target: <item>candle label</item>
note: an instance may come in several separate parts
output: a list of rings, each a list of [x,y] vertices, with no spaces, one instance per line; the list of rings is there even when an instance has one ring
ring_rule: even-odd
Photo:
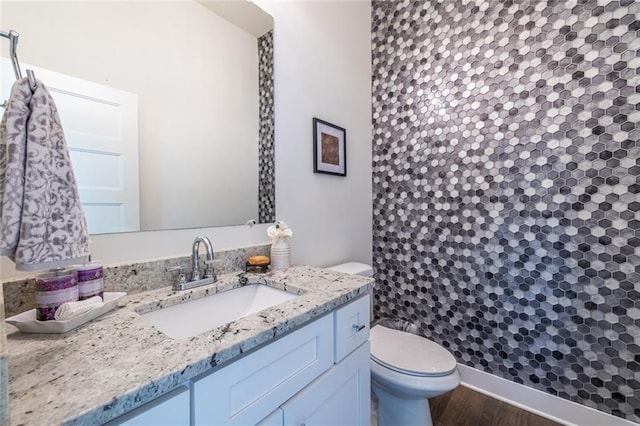
[[[75,273],[65,275],[40,277],[35,279],[36,294],[35,298],[36,310],[36,319],[42,321],[53,320],[57,308],[64,303],[68,302],[77,301],[79,296],[77,278]]]
[[[99,296],[103,298],[103,266],[95,266],[95,267],[77,270],[78,278],[79,300],[84,300],[94,296]]]

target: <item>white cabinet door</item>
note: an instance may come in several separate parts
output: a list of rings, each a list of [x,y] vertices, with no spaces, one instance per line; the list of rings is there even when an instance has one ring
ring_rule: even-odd
[[[180,387],[166,394],[161,397],[138,408],[117,419],[108,423],[107,426],[123,425],[128,426],[189,426],[191,421],[190,404],[190,392],[188,386],[180,386]]]
[[[333,315],[327,315],[234,362],[194,382],[194,421],[196,426],[208,425],[255,425],[333,365]]]
[[[264,419],[257,424],[257,426],[283,426],[284,418],[283,411],[280,407]]]
[[[368,341],[341,362],[332,368],[282,406],[284,413],[284,425],[299,426],[303,424],[307,426],[362,426],[370,424],[370,413],[371,409],[370,394],[370,350]]]

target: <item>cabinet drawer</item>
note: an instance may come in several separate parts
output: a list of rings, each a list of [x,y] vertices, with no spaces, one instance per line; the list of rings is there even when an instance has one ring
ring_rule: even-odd
[[[104,426],[114,426],[118,425],[129,426],[145,426],[152,425],[159,426],[163,425],[170,426],[186,426],[190,425],[190,394],[188,386],[180,386],[180,387],[108,423]]]
[[[318,376],[333,365],[333,315],[327,315],[223,368],[194,382],[194,417],[196,425],[239,424],[256,424],[270,414],[273,410],[299,391]]]
[[[338,362],[362,344],[367,341],[369,337],[370,309],[370,295],[368,294],[350,303],[334,312],[335,318],[335,356],[334,361]]]

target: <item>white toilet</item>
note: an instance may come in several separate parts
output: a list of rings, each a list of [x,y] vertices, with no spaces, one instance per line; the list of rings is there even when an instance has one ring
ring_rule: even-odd
[[[378,426],[427,425],[432,425],[428,399],[450,391],[459,385],[460,378],[453,355],[440,345],[424,337],[375,324],[370,330],[372,389],[378,399]],[[352,262],[331,267],[326,269],[366,276],[373,276],[370,265]]]

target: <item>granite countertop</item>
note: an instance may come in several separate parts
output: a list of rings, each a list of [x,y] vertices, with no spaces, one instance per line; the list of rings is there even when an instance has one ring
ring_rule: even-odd
[[[168,287],[126,296],[117,309],[64,335],[24,334],[7,325],[7,345],[9,360],[9,398],[11,425],[60,424],[101,424],[156,398],[180,384],[227,362],[368,292],[373,287],[373,279],[348,275],[317,268],[301,266],[265,274],[229,274],[221,277],[216,284],[176,293]],[[140,317],[140,313],[247,284],[264,284],[299,294],[296,298],[188,339],[176,340],[168,337]]]
[[[6,337],[4,317],[4,303],[3,288],[0,284],[0,425],[8,424],[9,421],[8,416],[8,408],[7,379],[7,368],[8,360],[6,342]]]

